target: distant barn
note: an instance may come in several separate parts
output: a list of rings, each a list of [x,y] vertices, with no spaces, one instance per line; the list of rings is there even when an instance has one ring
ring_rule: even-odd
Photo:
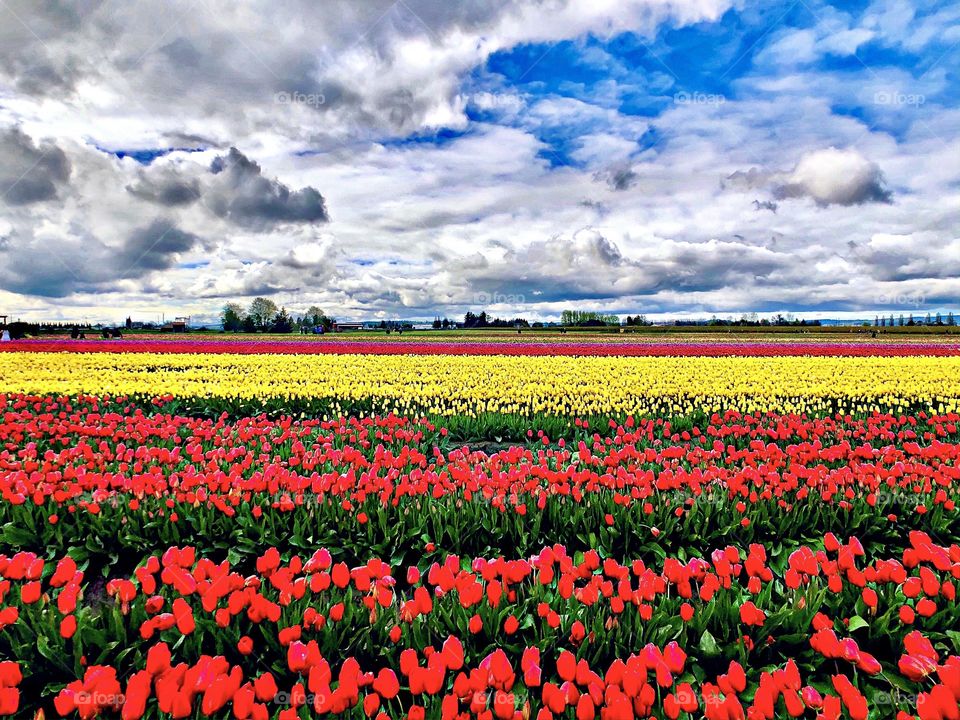
[[[363,322],[333,322],[333,328],[334,332],[338,332],[359,330],[363,329]]]
[[[161,332],[169,332],[178,333],[187,332],[190,318],[188,317],[177,317],[172,321],[164,324],[160,327]]]

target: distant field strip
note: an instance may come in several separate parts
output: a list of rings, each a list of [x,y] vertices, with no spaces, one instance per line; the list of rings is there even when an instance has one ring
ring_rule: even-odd
[[[13,393],[160,396],[262,400],[323,398],[345,411],[358,407],[385,412],[477,415],[486,412],[569,415],[669,414],[724,410],[794,412],[868,412],[875,409],[919,408],[954,413],[960,406],[960,357],[603,357],[392,355],[348,354],[338,355],[89,353],[1,353],[0,358],[0,392]]]

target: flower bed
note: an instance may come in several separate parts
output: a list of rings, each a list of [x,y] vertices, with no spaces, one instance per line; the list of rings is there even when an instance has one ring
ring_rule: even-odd
[[[532,431],[523,443],[479,448],[456,442],[433,420],[387,416],[317,419],[177,415],[164,402],[146,407],[122,399],[3,396],[0,459],[0,714],[64,716],[289,718],[322,715],[389,718],[599,718],[952,717],[960,692],[958,496],[959,415],[869,413],[863,417],[729,412],[696,418],[669,416],[596,424],[575,417],[563,437]]]

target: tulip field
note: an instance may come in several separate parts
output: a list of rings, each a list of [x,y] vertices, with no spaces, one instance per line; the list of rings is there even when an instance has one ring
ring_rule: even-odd
[[[5,344],[0,360],[0,716],[32,718],[315,718],[547,720],[850,718],[960,720],[960,346],[946,342],[598,342],[573,338],[568,341],[261,341],[246,349],[238,340],[28,341]]]

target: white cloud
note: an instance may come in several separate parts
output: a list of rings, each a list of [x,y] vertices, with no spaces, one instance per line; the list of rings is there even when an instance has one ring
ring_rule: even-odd
[[[868,160],[855,149],[828,148],[811,152],[802,157],[793,171],[784,177],[778,191],[782,197],[809,196],[819,203],[828,204],[854,205],[866,202],[888,201],[890,196],[885,187],[882,173],[876,164]]]

